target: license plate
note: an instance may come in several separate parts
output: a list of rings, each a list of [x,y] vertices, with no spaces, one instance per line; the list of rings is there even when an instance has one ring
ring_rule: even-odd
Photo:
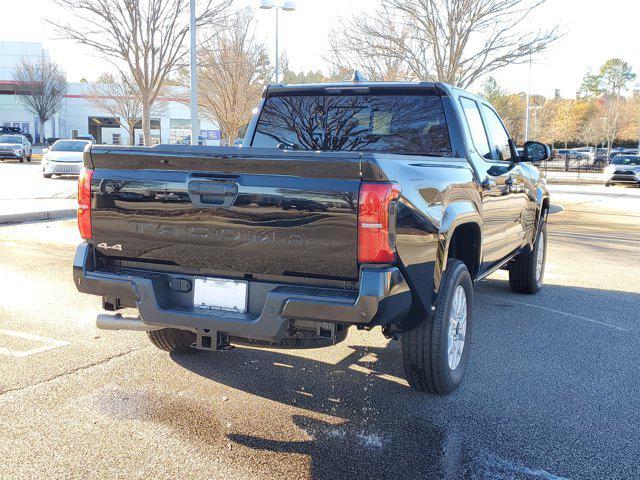
[[[215,278],[194,278],[194,308],[199,309],[218,310],[231,311],[239,313],[246,313],[247,305],[248,283],[245,281],[232,280]]]

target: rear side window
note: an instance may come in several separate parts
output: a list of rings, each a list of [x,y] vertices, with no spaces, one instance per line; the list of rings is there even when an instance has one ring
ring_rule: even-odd
[[[284,148],[295,150],[359,151],[444,156],[451,156],[451,146],[441,99],[434,95],[331,95],[303,96],[291,95],[270,97],[266,100],[260,116],[252,143],[254,147]]]
[[[509,136],[501,120],[493,110],[484,105],[482,107],[486,122],[486,124],[488,133],[491,140],[491,149],[492,157],[497,160],[512,160],[512,154],[509,140]]]
[[[461,97],[460,102],[464,112],[474,145],[478,153],[485,158],[491,159],[491,153],[488,141],[487,136],[477,103],[473,100],[467,98]]]

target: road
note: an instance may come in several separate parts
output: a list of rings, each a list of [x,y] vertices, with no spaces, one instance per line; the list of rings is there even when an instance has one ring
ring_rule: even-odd
[[[39,199],[60,199],[75,198],[77,191],[77,177],[65,176],[46,179],[42,176],[40,162],[35,160],[30,163],[19,163],[6,160],[0,166],[0,173],[2,180],[2,188],[0,192],[0,201],[10,200]]]
[[[0,227],[0,388],[0,478],[249,478],[253,479],[430,478],[636,478],[640,467],[639,325],[640,291],[640,189],[567,186],[554,186],[546,286],[537,296],[511,294],[502,271],[476,287],[476,318],[470,363],[463,386],[451,397],[427,397],[409,389],[402,375],[397,342],[388,341],[378,332],[351,332],[343,344],[318,350],[274,350],[239,347],[230,351],[173,357],[152,347],[143,333],[98,331],[93,324],[100,300],[76,293],[71,277],[71,263],[78,237],[72,220]]]

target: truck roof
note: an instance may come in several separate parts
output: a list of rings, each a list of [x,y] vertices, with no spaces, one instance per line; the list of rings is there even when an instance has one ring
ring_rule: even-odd
[[[274,96],[285,94],[326,93],[357,92],[367,91],[373,93],[388,93],[393,91],[402,92],[418,92],[429,93],[446,96],[451,94],[453,87],[447,84],[439,82],[385,82],[358,81],[352,82],[311,83],[307,84],[269,84],[264,88],[263,97]]]

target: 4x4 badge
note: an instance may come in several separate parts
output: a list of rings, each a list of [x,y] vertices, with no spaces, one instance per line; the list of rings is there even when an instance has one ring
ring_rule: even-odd
[[[109,249],[114,250],[122,251],[122,247],[121,244],[117,244],[110,246],[106,243],[101,243],[97,245],[99,246],[97,247],[101,248],[109,250]]]

